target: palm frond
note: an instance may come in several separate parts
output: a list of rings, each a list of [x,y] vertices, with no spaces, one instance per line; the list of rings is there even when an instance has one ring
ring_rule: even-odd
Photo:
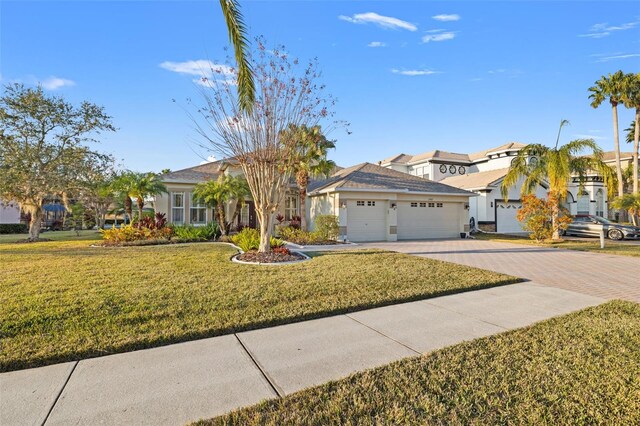
[[[249,46],[246,27],[238,4],[236,0],[219,0],[227,26],[229,38],[233,46],[236,62],[238,67],[237,80],[238,101],[241,109],[249,114],[252,111],[255,100],[255,87],[253,73],[247,53]]]

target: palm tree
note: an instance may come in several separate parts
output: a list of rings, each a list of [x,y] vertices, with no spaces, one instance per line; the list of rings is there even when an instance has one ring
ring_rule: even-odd
[[[619,139],[617,106],[623,100],[625,91],[626,79],[625,74],[619,70],[616,73],[601,77],[601,79],[595,82],[593,86],[589,88],[590,95],[588,99],[592,99],[591,106],[595,108],[599,107],[607,98],[612,106],[613,119],[614,141],[614,146],[616,161],[616,170],[618,182],[618,196],[623,196],[622,167],[621,169]]]
[[[627,211],[631,218],[632,222],[634,226],[638,226],[638,221],[636,218],[640,213],[640,194],[636,193],[637,194],[626,194],[622,197],[618,197],[612,201],[611,205],[615,208]]]
[[[135,173],[130,171],[126,171],[118,174],[114,179],[112,183],[112,189],[118,199],[122,199],[122,207],[124,215],[124,222],[126,225],[128,219],[131,224],[133,217],[132,211],[133,207],[133,203],[130,194],[132,193],[132,189],[135,178]]]
[[[634,169],[632,181],[633,183],[633,193],[638,194],[638,181],[639,177],[638,164],[638,158],[640,146],[640,73],[636,74],[626,74],[625,89],[622,100],[627,108],[635,108],[635,119],[631,127],[633,128],[633,138],[632,140],[634,144],[633,153],[633,164]],[[630,129],[627,129],[627,142],[631,142],[630,138],[631,134]]]
[[[312,177],[327,176],[334,170],[336,166],[335,162],[327,159],[327,154],[329,150],[335,148],[335,143],[327,139],[323,134],[319,125],[311,127],[290,125],[281,137],[288,141],[285,145],[288,147],[287,158],[290,168],[290,172],[295,177],[299,192],[301,216],[301,230],[307,230],[306,215],[306,198],[309,182]]]
[[[236,0],[219,0],[227,26],[229,37],[234,49],[235,59],[238,67],[237,84],[238,102],[241,110],[250,113],[253,107],[255,99],[255,88],[253,74],[249,61],[248,55],[246,53],[249,47],[246,28],[240,8]]]
[[[234,177],[229,175],[221,175],[218,179],[199,183],[194,187],[193,194],[195,198],[203,200],[206,205],[215,209],[216,219],[221,231],[222,235],[228,235],[230,224],[236,220],[244,203],[245,198],[250,195],[249,188],[246,179],[241,176]],[[226,221],[226,204],[231,200],[236,200],[235,209],[231,221]]]
[[[508,190],[515,185],[521,178],[525,178],[522,188],[522,195],[527,195],[533,193],[538,185],[548,181],[549,187],[549,199],[554,201],[554,206],[552,214],[553,239],[560,239],[558,221],[561,203],[566,200],[570,180],[577,175],[581,187],[584,182],[589,171],[594,171],[604,178],[605,184],[610,192],[613,181],[612,170],[602,160],[602,151],[592,139],[582,139],[574,140],[559,147],[560,131],[569,122],[562,119],[554,149],[541,144],[531,144],[520,150],[514,159],[501,185],[502,196],[508,200]],[[592,151],[592,155],[582,155],[586,149]],[[537,158],[536,162],[529,161],[533,157]]]
[[[168,192],[166,186],[159,180],[159,176],[151,171],[147,173],[133,173],[131,176],[131,185],[129,189],[129,195],[131,198],[135,198],[138,210],[138,221],[139,227],[143,216],[143,209],[146,198],[153,197]]]

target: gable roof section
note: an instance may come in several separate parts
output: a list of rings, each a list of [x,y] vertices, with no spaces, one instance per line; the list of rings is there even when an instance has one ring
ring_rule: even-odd
[[[458,188],[469,190],[473,190],[484,189],[494,185],[505,177],[509,169],[508,168],[499,169],[456,176],[450,176],[440,181],[443,183]]]
[[[381,191],[387,192],[389,191],[436,194],[446,194],[466,196],[475,195],[467,191],[437,182],[432,181],[369,163],[361,163],[361,164],[344,169],[336,173],[327,180],[313,183],[308,190],[309,194],[324,191],[359,190],[368,192]]]
[[[446,151],[436,150],[416,155],[412,157],[410,163],[414,163],[425,160],[435,160],[452,161],[466,163],[470,162],[469,156],[466,154],[448,152]]]
[[[615,161],[615,151],[607,151],[603,152],[602,160],[606,162]],[[633,153],[631,152],[620,152],[620,159],[623,160],[633,159]]]
[[[476,161],[487,157],[489,153],[503,152],[509,150],[518,150],[527,146],[528,145],[523,143],[517,142],[510,142],[496,147],[474,153],[468,155],[471,161]]]
[[[382,164],[386,164],[397,163],[405,164],[411,160],[412,156],[413,155],[408,155],[403,153],[390,157],[389,157],[379,162]]]
[[[163,182],[194,183],[216,179],[222,172],[223,161],[221,160],[176,171],[161,175],[160,177]]]

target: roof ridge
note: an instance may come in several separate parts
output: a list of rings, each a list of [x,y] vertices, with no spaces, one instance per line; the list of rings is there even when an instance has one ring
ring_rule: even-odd
[[[353,169],[348,172],[344,177],[342,182],[337,185],[336,184],[336,188],[342,187],[346,183],[351,180],[351,178],[352,174],[357,172],[359,171],[367,165],[372,163],[364,162],[353,166]]]

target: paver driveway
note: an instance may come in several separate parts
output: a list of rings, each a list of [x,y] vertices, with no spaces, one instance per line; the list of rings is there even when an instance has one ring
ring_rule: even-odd
[[[525,278],[538,283],[583,293],[608,299],[624,299],[640,303],[640,258],[557,249],[469,239],[456,240],[440,240],[367,243],[360,247],[374,247],[486,269]]]

